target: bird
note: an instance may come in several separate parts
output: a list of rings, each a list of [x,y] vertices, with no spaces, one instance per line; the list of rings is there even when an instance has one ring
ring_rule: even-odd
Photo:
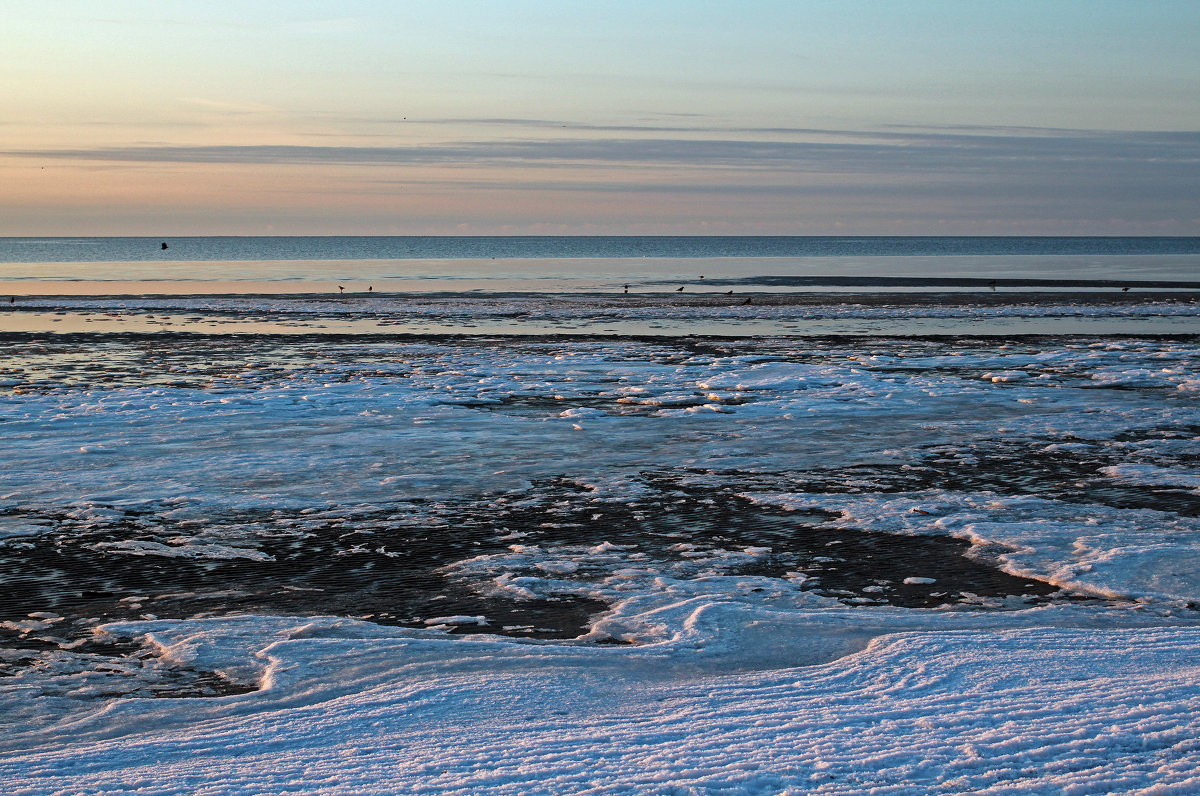
[[[745,301],[744,300],[743,305],[751,305],[752,303],[752,297],[747,297]]]
[[[628,294],[629,290],[630,285],[626,284],[622,287],[624,287],[624,293]]]
[[[340,293],[344,292],[344,286],[339,285],[337,286]]]
[[[705,277],[702,275],[701,274],[698,278],[701,280],[703,280]]]
[[[681,286],[675,290],[677,291],[675,292],[683,292],[685,287]]]
[[[994,291],[996,290],[996,280],[992,280],[988,283],[991,290]]]
[[[161,250],[167,250],[169,247],[167,243],[162,241],[161,246]]]
[[[1123,293],[1124,292],[1127,292],[1131,289],[1127,286],[1126,286],[1122,288]]]
[[[368,288],[368,292],[372,292],[373,290],[373,286],[369,286]]]
[[[732,290],[728,290],[725,295],[730,296],[734,295]]]

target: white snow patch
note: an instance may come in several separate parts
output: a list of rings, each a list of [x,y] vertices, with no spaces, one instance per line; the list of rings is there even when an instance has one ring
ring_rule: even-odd
[[[274,558],[261,551],[216,544],[195,542],[187,542],[169,545],[147,540],[123,540],[111,542],[101,542],[94,545],[97,549],[137,556],[152,556],[220,560],[245,559],[257,561],[270,561]]]
[[[461,615],[453,615],[449,616],[442,616],[423,619],[426,625],[446,625],[450,626],[467,625],[473,625],[484,626],[488,624],[487,617],[480,615],[473,616]]]
[[[664,644],[619,648],[522,643],[485,637],[442,638],[340,620],[258,619],[133,623],[108,628],[115,633],[146,631],[175,659],[235,672],[257,671],[262,691],[221,699],[95,701],[80,692],[68,726],[53,721],[6,734],[0,742],[0,776],[11,794],[129,790],[152,784],[157,793],[310,791],[325,782],[354,793],[607,792],[983,793],[988,792],[1113,793],[1155,789],[1185,792],[1200,787],[1200,750],[1192,724],[1200,706],[1200,629],[1047,627],[885,633],[855,624],[852,609],[825,620],[741,612],[712,603],[694,606],[687,636]],[[711,649],[714,627],[740,631],[729,645]],[[739,661],[739,648],[756,652]]]

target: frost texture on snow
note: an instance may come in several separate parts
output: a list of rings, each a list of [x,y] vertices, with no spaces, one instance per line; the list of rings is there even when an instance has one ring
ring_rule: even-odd
[[[224,628],[245,644],[251,637],[272,642],[260,649],[226,644],[220,654],[250,653],[262,668],[265,691],[236,698],[114,704],[102,715],[44,731],[34,747],[0,757],[0,774],[8,793],[103,792],[147,788],[158,793],[268,793],[300,788],[335,793],[525,793],[529,792],[880,793],[1185,793],[1200,788],[1198,629],[1103,630],[1054,628],[902,633],[877,637],[861,651],[827,664],[784,655],[748,671],[710,670],[693,662],[686,644],[607,649],[478,640],[427,640],[333,621],[257,620],[255,628]],[[159,644],[222,648],[220,623],[190,622],[163,629]],[[822,633],[786,620],[770,632],[793,637],[804,634],[820,652]]]

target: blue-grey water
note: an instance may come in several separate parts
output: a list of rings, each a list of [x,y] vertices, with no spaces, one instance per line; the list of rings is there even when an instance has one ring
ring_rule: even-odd
[[[261,237],[111,238],[0,238],[0,291],[15,295],[156,295],[390,293],[648,294],[674,292],[721,294],[755,292],[786,293],[821,291],[866,292],[941,289],[1200,289],[1200,238],[896,237]]]
[[[0,238],[0,262],[82,262],[312,260],[528,258],[578,258],[849,257],[1057,255],[1200,255],[1200,237],[997,237],[873,236],[411,236],[243,237],[215,236],[174,238],[116,237],[88,238]],[[165,253],[160,247],[163,242],[169,243]]]

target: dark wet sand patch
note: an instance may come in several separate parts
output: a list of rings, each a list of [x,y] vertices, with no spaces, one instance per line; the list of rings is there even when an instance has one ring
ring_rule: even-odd
[[[955,446],[951,452],[941,446],[921,453],[914,462],[899,466],[858,465],[790,475],[790,487],[793,491],[818,494],[917,493],[945,490],[950,484],[957,492],[987,492],[1002,496],[1030,495],[1079,505],[1082,511],[1093,504],[1118,509],[1146,509],[1193,517],[1200,516],[1200,496],[1187,486],[1121,483],[1103,472],[1105,468],[1128,463],[1126,450],[1088,444],[1082,452],[1061,445],[1049,450],[1051,439],[1035,444],[1029,441],[988,439]],[[1127,441],[1162,439],[1200,439],[1200,427],[1180,426],[1166,429],[1143,429],[1124,435]],[[1163,463],[1167,466],[1195,465],[1197,457],[1185,453]]]
[[[594,504],[583,498],[577,504],[544,508],[521,506],[506,516],[506,525],[523,529],[522,544],[563,545],[593,545],[598,538],[648,554],[652,560],[681,560],[677,545],[686,541],[688,554],[753,547],[770,547],[771,554],[732,573],[780,578],[791,572],[802,572],[810,577],[801,588],[846,600],[917,608],[974,601],[976,597],[1026,596],[1033,601],[1061,595],[1059,588],[1043,582],[1010,575],[968,555],[969,542],[941,536],[900,536],[837,526],[832,512],[797,512],[761,506],[736,493],[744,484],[716,487],[688,485],[670,476],[646,478],[659,497],[630,502]],[[577,489],[581,498],[587,495],[586,488],[564,479],[559,489]],[[933,578],[931,584],[903,584],[907,577]],[[548,532],[540,526],[549,521],[557,526]]]
[[[444,616],[483,617],[485,622],[451,625],[444,632],[497,634],[524,638],[565,639],[580,636],[607,605],[569,593],[537,599],[502,599],[476,584],[446,575],[450,564],[475,556],[506,553],[513,539],[551,551],[559,546],[622,544],[642,557],[637,565],[671,567],[681,577],[696,562],[685,555],[765,546],[771,551],[720,573],[783,578],[800,571],[807,577],[798,587],[854,605],[889,605],[916,608],[957,605],[963,609],[1012,608],[1049,601],[1081,599],[1042,582],[1009,575],[968,554],[968,543],[945,537],[897,536],[842,527],[828,511],[795,512],[757,505],[736,493],[755,479],[751,475],[717,487],[688,483],[696,474],[645,475],[646,494],[627,501],[592,501],[590,487],[564,478],[534,484],[530,491],[435,507],[415,503],[364,512],[343,506],[312,514],[264,511],[210,518],[245,534],[241,542],[224,542],[271,558],[216,560],[132,554],[105,547],[106,543],[150,542],[161,546],[181,534],[166,505],[125,511],[100,521],[7,508],[4,512],[47,527],[42,534],[6,540],[0,547],[0,618],[16,625],[0,631],[0,676],[19,676],[42,665],[40,656],[69,648],[69,664],[104,682],[96,696],[167,697],[221,696],[251,691],[257,686],[201,670],[156,665],[133,640],[101,641],[92,636],[95,625],[118,620],[194,618],[240,614],[345,616],[386,625],[422,628]],[[30,615],[63,617],[45,628],[19,629]],[[573,576],[587,585],[587,566]],[[702,557],[695,575],[706,575]]]
[[[258,690],[257,682],[239,681],[219,672],[174,664],[166,665],[154,650],[131,638],[116,638],[106,635],[80,638],[70,645],[69,655],[59,655],[51,668],[40,653],[54,654],[60,646],[50,639],[22,637],[7,629],[0,629],[0,678],[19,678],[33,670],[52,668],[54,676],[39,678],[36,684],[38,696],[67,697],[81,700],[115,698],[200,698],[238,695]]]
[[[828,514],[784,511],[756,505],[729,487],[705,488],[683,485],[671,476],[647,476],[648,495],[627,502],[590,500],[589,488],[564,478],[536,484],[531,492],[491,497],[481,503],[424,506],[419,503],[360,512],[340,507],[323,515],[264,512],[212,518],[208,532],[214,541],[271,559],[207,559],[130,553],[129,544],[147,543],[143,550],[174,550],[172,539],[196,533],[152,507],[103,521],[24,513],[13,507],[6,512],[48,526],[43,534],[11,540],[0,547],[0,573],[8,587],[0,600],[0,618],[21,619],[34,612],[50,612],[84,624],[66,624],[56,632],[84,633],[95,622],[145,617],[176,618],[242,613],[345,615],[391,625],[423,627],[429,618],[460,615],[486,617],[486,624],[458,626],[453,632],[488,632],[536,638],[572,638],[584,632],[591,617],[605,609],[602,603],[565,594],[556,599],[508,600],[486,595],[444,575],[443,568],[470,557],[506,552],[512,539],[549,548],[610,543],[628,546],[652,562],[686,563],[678,545],[686,541],[690,553],[768,546],[772,552],[736,572],[777,577],[800,570],[810,577],[803,587],[841,598],[915,607],[1015,595],[1045,600],[1059,590],[1042,582],[1011,576],[966,555],[967,543],[944,537],[906,537],[838,527]],[[221,525],[244,536],[241,542],[220,539]],[[905,577],[934,578],[934,584],[903,584]]]

